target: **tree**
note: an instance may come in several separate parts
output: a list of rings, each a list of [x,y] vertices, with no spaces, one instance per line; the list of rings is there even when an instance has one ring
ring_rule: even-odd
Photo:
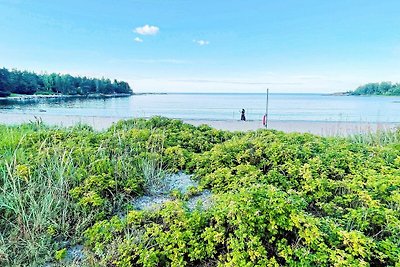
[[[132,94],[132,91],[128,83],[121,81],[114,80],[112,83],[110,79],[97,79],[85,77],[75,77],[68,74],[58,74],[54,73],[50,74],[44,73],[39,75],[33,72],[14,70],[10,71],[3,67],[0,71],[0,96],[8,96],[10,93],[23,94],[47,93],[52,94],[57,93],[65,95],[84,95],[96,93],[107,94],[114,94],[125,93]]]
[[[390,82],[383,82],[379,83],[370,83],[363,85],[359,87],[353,92],[351,92],[351,94],[356,95],[400,95],[400,91],[399,90],[400,84],[394,84]]]
[[[9,88],[9,72],[7,69],[3,68],[1,69],[0,70],[0,97],[5,97],[10,95]]]

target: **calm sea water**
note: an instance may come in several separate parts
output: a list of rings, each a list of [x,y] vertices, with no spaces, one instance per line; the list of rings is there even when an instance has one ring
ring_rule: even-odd
[[[20,103],[8,104],[0,102],[0,113],[23,113],[39,115],[45,110],[45,114],[54,115],[97,116],[106,116],[126,118],[133,117],[148,117],[156,115],[160,115],[173,118],[188,119],[227,120],[240,119],[240,112],[243,107],[246,111],[246,115],[249,120],[259,120],[265,112],[265,94],[161,94],[159,95],[137,95],[126,98],[96,99],[51,100],[41,100],[35,103]],[[344,96],[332,96],[317,94],[270,94],[269,103],[270,120],[332,121],[379,122],[400,122],[400,97],[384,97],[374,96],[366,97]]]

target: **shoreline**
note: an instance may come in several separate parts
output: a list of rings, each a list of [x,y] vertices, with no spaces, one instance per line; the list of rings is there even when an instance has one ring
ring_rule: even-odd
[[[371,133],[379,131],[384,131],[393,130],[400,127],[400,123],[378,122],[359,122],[337,121],[308,121],[292,120],[290,121],[269,121],[268,125],[268,129],[278,130],[289,133],[293,132],[308,133],[324,136],[345,136],[362,133]],[[11,125],[17,125],[36,121],[40,120],[49,125],[68,127],[73,126],[80,123],[88,125],[99,131],[107,129],[114,123],[120,120],[134,119],[130,117],[125,118],[109,116],[85,116],[63,115],[53,115],[43,114],[37,115],[13,113],[0,113],[0,124]],[[261,129],[265,129],[261,121],[252,121],[222,120],[180,119],[184,122],[197,126],[204,124],[216,129],[231,131],[248,131]]]
[[[115,98],[126,97],[146,95],[166,95],[169,93],[160,93],[144,92],[134,93],[134,92],[131,94],[126,93],[110,94],[98,94],[76,95],[68,95],[54,94],[44,95],[40,94],[36,95],[17,95],[4,97],[0,97],[0,101],[10,101],[21,102],[33,100],[38,100],[61,99],[66,99],[83,98],[81,99],[90,98]]]
[[[70,99],[83,98],[81,99],[90,98],[110,98],[129,97],[135,94],[128,94],[122,93],[120,94],[99,94],[77,95],[62,95],[58,94],[48,95],[21,95],[4,97],[0,97],[0,101],[8,102],[22,102],[31,101],[55,99]]]

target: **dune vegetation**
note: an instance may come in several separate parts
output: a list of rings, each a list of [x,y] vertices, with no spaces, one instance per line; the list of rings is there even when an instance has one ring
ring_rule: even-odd
[[[157,117],[147,120],[142,119],[122,121],[105,131],[98,132],[87,126],[81,125],[71,128],[48,127],[39,122],[15,126],[0,126],[0,266],[399,266],[400,253],[400,132],[377,136],[343,138],[325,138],[307,134],[291,134],[270,130],[251,131],[246,133],[215,130],[207,126],[195,127],[175,120]],[[140,197],[157,195],[157,189],[165,185],[166,177],[177,173],[187,173],[195,182],[185,190],[174,189],[164,196],[164,201],[147,208],[139,208],[134,204]]]

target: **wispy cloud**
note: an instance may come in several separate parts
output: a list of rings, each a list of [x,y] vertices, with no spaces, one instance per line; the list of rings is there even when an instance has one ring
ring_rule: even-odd
[[[168,59],[169,58],[163,59],[151,59],[153,58],[145,59],[126,59],[113,58],[108,60],[109,64],[133,63],[153,64],[186,64],[190,63],[190,61],[178,59],[172,59],[174,58]]]
[[[397,46],[392,47],[392,52],[395,56],[399,56],[400,54],[400,43],[399,45],[395,45]]]
[[[301,84],[299,83],[290,83],[270,82],[254,82],[244,81],[224,80],[211,80],[193,79],[188,79],[184,80],[170,80],[172,81],[179,82],[198,83],[211,83],[226,84],[230,84],[249,85],[269,85],[276,84],[285,85],[292,84],[290,85],[297,84]]]
[[[136,59],[132,61],[134,61],[140,63],[153,64],[158,63],[175,64],[184,64],[188,63],[188,61],[176,59]]]
[[[293,76],[293,78],[303,80],[319,80],[326,79],[326,76],[320,75],[309,74],[306,74],[302,75],[297,75]]]
[[[144,40],[138,37],[137,37],[133,40],[138,43],[142,43],[143,41]]]
[[[194,42],[201,46],[209,45],[211,43],[209,41],[205,40],[193,40],[193,42]]]
[[[134,29],[134,32],[141,35],[154,35],[158,34],[159,30],[159,27],[155,26],[151,26],[146,24],[147,25],[141,26],[143,27],[138,27]]]

